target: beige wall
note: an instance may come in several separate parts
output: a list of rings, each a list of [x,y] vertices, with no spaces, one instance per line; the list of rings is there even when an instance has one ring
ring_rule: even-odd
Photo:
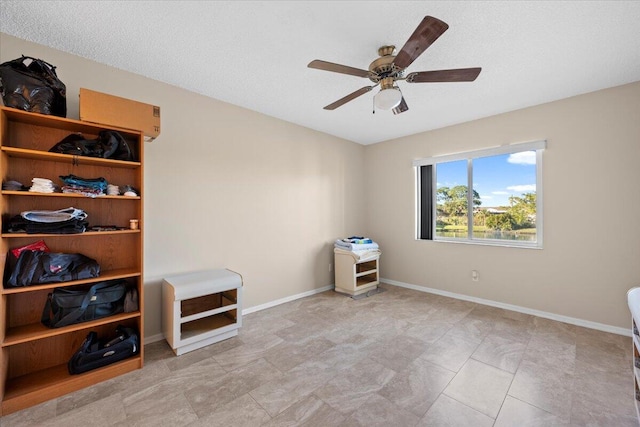
[[[640,83],[635,83],[441,129],[368,146],[365,152],[367,200],[367,231],[382,245],[381,276],[399,282],[437,289],[628,329],[629,313],[626,304],[626,291],[640,283]],[[542,139],[549,141],[543,156],[544,226],[544,246],[543,250],[483,246],[415,240],[415,184],[412,163],[414,159]],[[479,270],[480,282],[473,282],[470,275],[473,269]]]
[[[78,119],[78,88],[83,87],[160,106],[162,115],[162,131],[159,138],[146,146],[144,208],[146,298],[145,329],[148,337],[160,333],[160,280],[170,274],[202,269],[224,267],[240,272],[244,279],[245,309],[333,284],[329,266],[332,261],[332,243],[335,238],[359,231],[363,222],[364,203],[363,172],[364,147],[359,145],[149,79],[31,43],[0,33],[0,62],[17,58],[22,54],[41,58],[57,66],[58,75],[67,86],[68,117]]]
[[[61,79],[67,84],[69,117],[78,118],[78,89],[84,87],[157,105],[162,107],[162,135],[146,147],[145,180],[145,247],[146,335],[160,334],[160,281],[165,275],[204,268],[227,267],[244,274],[246,307],[256,306],[334,283],[327,266],[332,260],[332,239],[347,234],[368,233],[382,245],[381,270],[384,278],[624,328],[629,327],[625,293],[640,280],[640,190],[640,136],[640,83],[632,84],[365,147],[148,79],[25,41],[0,33],[0,63],[24,54],[43,58],[57,66]],[[415,241],[415,187],[412,159],[547,138],[548,148],[544,154],[544,248],[540,250]],[[479,270],[480,282],[471,282],[470,270]]]

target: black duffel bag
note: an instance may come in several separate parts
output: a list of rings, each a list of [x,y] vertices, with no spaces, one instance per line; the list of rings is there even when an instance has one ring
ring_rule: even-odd
[[[119,133],[115,131],[105,130],[99,132],[97,139],[86,139],[82,134],[78,133],[71,134],[67,136],[50,148],[49,152],[64,154],[129,161],[136,161],[136,155],[132,145]]]
[[[0,64],[0,90],[5,106],[32,112],[63,117],[67,115],[66,96],[66,86],[57,76],[54,66],[42,60],[22,55],[22,57]]]
[[[54,283],[93,278],[98,277],[100,273],[100,267],[97,261],[82,254],[56,253],[52,253],[40,251],[22,251],[19,256],[15,266],[6,284],[6,287],[19,287],[37,284]]]
[[[139,352],[139,340],[138,335],[134,329],[122,326],[118,326],[116,330],[117,337],[105,343],[99,340],[96,332],[90,332],[78,351],[72,357],[68,363],[68,370],[70,374],[78,374],[114,363],[123,360],[136,354]]]
[[[101,282],[92,285],[89,289],[79,290],[72,290],[61,288],[57,288],[49,294],[42,315],[41,320],[44,325],[53,328],[61,327],[77,323],[85,322],[123,312],[124,308],[124,300],[126,292],[126,281],[118,280]]]

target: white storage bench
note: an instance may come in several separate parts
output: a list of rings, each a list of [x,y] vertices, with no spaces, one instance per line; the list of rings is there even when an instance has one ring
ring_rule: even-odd
[[[171,276],[164,279],[162,286],[163,312],[163,332],[167,341],[174,351],[178,355],[236,336],[242,323],[242,278],[238,273],[225,269],[215,269]]]

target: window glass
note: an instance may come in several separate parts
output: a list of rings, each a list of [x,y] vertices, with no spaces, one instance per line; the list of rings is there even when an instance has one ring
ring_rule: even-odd
[[[535,242],[537,238],[536,221],[536,151],[526,151],[515,153],[484,157],[473,159],[472,165],[474,194],[479,194],[480,204],[474,205],[473,216],[473,239],[513,240]]]
[[[436,237],[457,239],[461,238],[468,239],[468,207],[467,198],[468,185],[467,160],[460,160],[458,161],[439,163],[436,166]]]
[[[414,164],[417,168],[417,238],[424,240],[442,240],[513,246],[542,247],[542,154],[547,145],[545,140],[507,145],[473,151],[414,160]]]

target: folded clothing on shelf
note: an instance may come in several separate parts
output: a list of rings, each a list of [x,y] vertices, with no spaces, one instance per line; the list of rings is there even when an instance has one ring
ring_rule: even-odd
[[[2,183],[2,190],[13,191],[28,191],[30,187],[26,186],[25,186],[21,183],[17,181],[13,180],[7,180]]]
[[[45,193],[55,193],[56,188],[52,181],[48,179],[44,178],[32,178],[32,185],[29,190],[30,192]]]
[[[73,219],[79,219],[81,220],[86,219],[87,215],[85,211],[72,207],[67,208],[54,211],[48,210],[35,210],[22,212],[21,215],[24,219],[31,221],[45,223],[49,223],[65,221]]]
[[[108,184],[106,179],[102,177],[96,178],[83,178],[71,174],[64,176],[60,176],[60,178],[63,182],[65,184],[61,190],[65,193],[74,193],[83,195],[89,197],[95,197],[104,195],[108,187]]]
[[[351,236],[351,237],[343,239],[342,240],[343,242],[355,244],[366,244],[373,243],[372,239],[366,237],[356,236]]]
[[[335,241],[334,247],[350,251],[378,249],[379,245],[375,242],[367,243],[350,243],[339,239]]]
[[[17,233],[38,234],[42,233],[47,234],[75,234],[85,232],[89,225],[87,221],[76,219],[72,219],[64,221],[54,222],[39,222],[26,220],[21,215],[17,215],[11,218],[10,218],[6,227],[6,232],[11,233]]]
[[[120,191],[119,186],[108,184],[107,187],[107,195],[112,196],[116,196],[120,195]]]
[[[95,189],[73,185],[66,185],[62,187],[62,192],[65,193],[79,194],[88,197],[93,197],[104,196],[105,194],[103,191]]]
[[[25,211],[20,214],[10,218],[7,225],[6,232],[13,233],[19,233],[36,234],[40,233],[57,234],[72,234],[85,232],[88,226],[86,211],[72,207],[55,211],[42,210],[36,211]]]

